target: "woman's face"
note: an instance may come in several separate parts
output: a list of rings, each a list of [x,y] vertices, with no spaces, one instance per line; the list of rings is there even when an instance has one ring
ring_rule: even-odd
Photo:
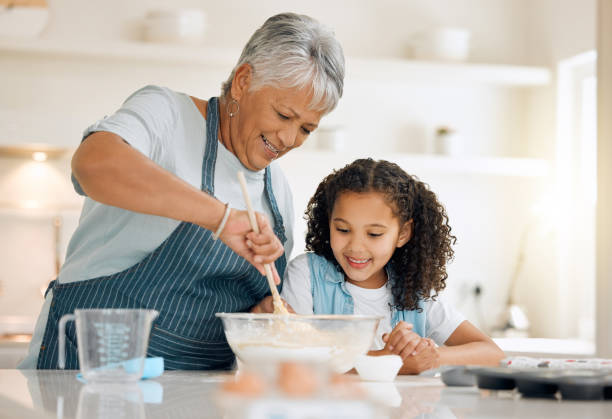
[[[244,91],[238,100],[240,108],[236,115],[230,119],[230,128],[231,146],[234,153],[247,168],[257,171],[265,168],[274,160],[301,145],[318,125],[323,113],[309,109],[311,98],[310,92],[305,89],[284,89],[269,87],[263,87],[255,91]]]
[[[387,280],[384,268],[392,256],[396,248],[404,245],[410,237],[411,231],[411,224],[407,223],[404,229],[400,229],[400,223],[382,194],[377,192],[356,193],[352,192],[344,192],[337,197],[332,212],[330,222],[330,244],[334,255],[346,275],[346,280],[358,286],[365,288],[378,288],[385,284]]]

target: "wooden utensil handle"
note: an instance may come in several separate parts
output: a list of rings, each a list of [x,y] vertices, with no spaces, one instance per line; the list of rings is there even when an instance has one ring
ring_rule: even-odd
[[[256,234],[260,232],[259,228],[248,192],[246,182],[246,180],[242,171],[238,171],[237,175],[239,180],[242,192],[246,205],[251,227]],[[275,284],[272,270],[270,264],[264,264],[264,268],[273,299],[274,305],[274,312],[277,313],[288,314],[288,312],[283,304]]]

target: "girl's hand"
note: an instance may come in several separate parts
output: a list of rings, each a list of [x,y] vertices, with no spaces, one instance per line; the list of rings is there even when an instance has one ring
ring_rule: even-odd
[[[251,308],[250,313],[274,313],[274,307],[273,300],[272,296],[268,296],[263,299],[256,305]],[[281,299],[284,305],[290,313],[296,313],[293,309],[285,300]]]
[[[393,354],[401,356],[404,363],[408,357],[413,354],[422,339],[418,334],[412,331],[413,325],[405,322],[401,321],[393,329],[390,334],[384,334],[382,338],[386,344],[384,349]]]
[[[241,256],[254,266],[261,274],[265,276],[264,264],[270,264],[273,274],[275,283],[280,285],[280,278],[273,262],[284,253],[284,249],[280,241],[273,232],[271,227],[265,216],[260,213],[256,213],[256,218],[260,231],[259,235],[252,230],[249,220],[247,211],[239,210],[232,208],[231,212],[226,224],[219,237],[222,241],[236,253]]]
[[[422,338],[421,342],[416,349],[416,354],[412,355],[405,359],[400,373],[407,374],[418,374],[429,369],[438,368],[440,365],[440,353],[438,348],[432,340],[428,338]]]

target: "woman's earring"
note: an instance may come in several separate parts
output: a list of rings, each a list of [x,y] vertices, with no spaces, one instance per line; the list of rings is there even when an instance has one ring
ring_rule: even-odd
[[[230,117],[231,118],[235,116],[239,111],[239,104],[235,99],[231,99],[227,106],[227,111]]]

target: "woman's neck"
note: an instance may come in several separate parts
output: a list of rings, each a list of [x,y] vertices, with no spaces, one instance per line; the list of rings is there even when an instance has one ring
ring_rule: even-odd
[[[226,111],[227,102],[224,96],[219,97],[219,126],[218,139],[221,144],[223,144],[226,149],[235,154],[233,150],[231,139],[230,128],[230,120],[229,116]]]

